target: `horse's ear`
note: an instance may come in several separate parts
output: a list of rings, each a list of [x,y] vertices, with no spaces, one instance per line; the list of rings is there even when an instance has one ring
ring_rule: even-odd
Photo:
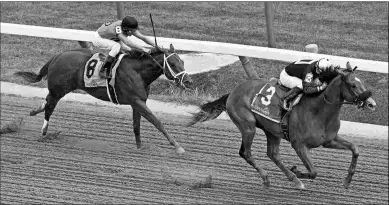
[[[357,67],[356,65],[353,70],[354,72],[357,68]]]
[[[347,71],[347,69],[343,70],[338,69],[337,72],[338,74],[342,76],[346,76],[347,75],[345,71]]]
[[[173,44],[170,44],[170,52],[174,53],[175,51],[174,46],[173,48]]]
[[[353,71],[352,66],[351,68],[350,62],[347,62],[346,65],[347,70],[351,72]]]

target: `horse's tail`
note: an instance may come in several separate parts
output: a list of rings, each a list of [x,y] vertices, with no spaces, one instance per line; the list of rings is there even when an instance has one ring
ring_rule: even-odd
[[[44,77],[48,74],[48,70],[49,66],[56,56],[54,56],[40,69],[39,74],[37,74],[33,72],[28,72],[20,71],[13,74],[21,77],[30,83],[35,83],[41,81],[43,77]]]
[[[221,97],[215,101],[209,102],[200,106],[200,111],[196,113],[193,113],[192,116],[191,120],[187,125],[187,126],[191,126],[197,123],[198,122],[202,122],[214,119],[218,117],[222,112],[226,110],[226,102],[230,94],[226,94]]]

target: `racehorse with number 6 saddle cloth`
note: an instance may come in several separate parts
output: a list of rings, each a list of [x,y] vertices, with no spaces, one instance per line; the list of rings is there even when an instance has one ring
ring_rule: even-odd
[[[193,82],[189,75],[185,72],[184,63],[174,49],[172,44],[169,50],[156,47],[150,54],[145,54],[138,57],[134,57],[127,55],[120,55],[118,60],[114,65],[114,76],[110,79],[99,79],[98,74],[104,57],[87,49],[80,49],[63,52],[51,58],[41,69],[38,74],[31,72],[19,72],[15,73],[31,83],[39,82],[45,76],[47,76],[49,93],[42,105],[38,108],[31,111],[29,115],[33,116],[41,112],[45,112],[45,118],[42,130],[42,138],[46,137],[49,119],[53,112],[59,100],[73,90],[80,89],[101,100],[106,101],[111,101],[118,104],[132,105],[133,111],[133,126],[137,148],[141,148],[140,129],[141,115],[154,125],[168,140],[171,145],[174,145],[177,153],[182,153],[185,151],[176,140],[169,135],[160,121],[158,120],[147,106],[146,101],[149,95],[150,84],[163,74],[170,80],[175,81],[178,86],[184,88],[190,87]],[[113,92],[106,92],[112,88]]]
[[[362,108],[375,109],[376,104],[372,97],[371,91],[367,90],[362,82],[353,72],[356,68],[352,69],[348,62],[345,70],[338,70],[337,74],[323,91],[314,95],[303,95],[299,103],[295,105],[288,115],[284,115],[285,110],[280,109],[279,100],[285,92],[280,89],[276,79],[269,81],[265,79],[248,80],[240,84],[229,94],[224,95],[218,99],[200,106],[200,111],[194,114],[188,126],[218,117],[223,111],[227,112],[230,118],[242,134],[242,140],[239,155],[258,171],[263,181],[265,186],[269,186],[270,182],[264,169],[257,164],[251,153],[251,147],[257,127],[263,130],[267,139],[267,155],[284,173],[289,180],[293,182],[297,188],[302,189],[306,188],[299,178],[316,179],[317,171],[313,164],[308,150],[321,146],[336,149],[349,149],[352,153],[352,158],[348,173],[343,182],[344,187],[348,188],[354,175],[359,154],[358,147],[337,135],[340,125],[340,110],[343,104],[352,104]],[[309,173],[303,173],[294,166],[289,170],[280,159],[279,147],[281,139],[288,139],[292,146],[307,169]],[[280,125],[281,119],[286,119],[289,129],[285,131]]]

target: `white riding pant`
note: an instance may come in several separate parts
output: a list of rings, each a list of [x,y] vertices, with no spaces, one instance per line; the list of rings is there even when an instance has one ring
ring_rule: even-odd
[[[99,32],[95,32],[94,39],[92,40],[92,44],[97,47],[101,49],[107,50],[111,50],[110,51],[108,54],[113,57],[114,57],[119,53],[121,49],[129,51],[131,50],[131,48],[120,41],[121,42],[115,42],[115,41],[103,38],[97,33]]]
[[[303,89],[303,83],[301,79],[297,77],[291,76],[286,73],[285,69],[281,71],[280,76],[280,80],[281,84],[289,88],[298,87],[301,89]]]

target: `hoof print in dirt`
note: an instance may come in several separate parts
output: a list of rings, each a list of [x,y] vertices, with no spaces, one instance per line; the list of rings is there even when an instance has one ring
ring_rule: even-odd
[[[8,124],[3,124],[5,125],[1,126],[0,130],[0,134],[2,134],[18,132],[20,131],[24,123],[23,122],[23,117],[21,117],[13,121]]]
[[[208,175],[195,173],[192,172],[188,173],[170,173],[166,170],[162,170],[162,176],[164,181],[169,184],[173,184],[177,186],[185,186],[190,188],[190,189],[211,188],[212,188],[212,175]]]
[[[53,133],[49,133],[44,136],[41,137],[36,141],[41,142],[49,143],[60,139],[60,135],[61,131],[60,131]]]

